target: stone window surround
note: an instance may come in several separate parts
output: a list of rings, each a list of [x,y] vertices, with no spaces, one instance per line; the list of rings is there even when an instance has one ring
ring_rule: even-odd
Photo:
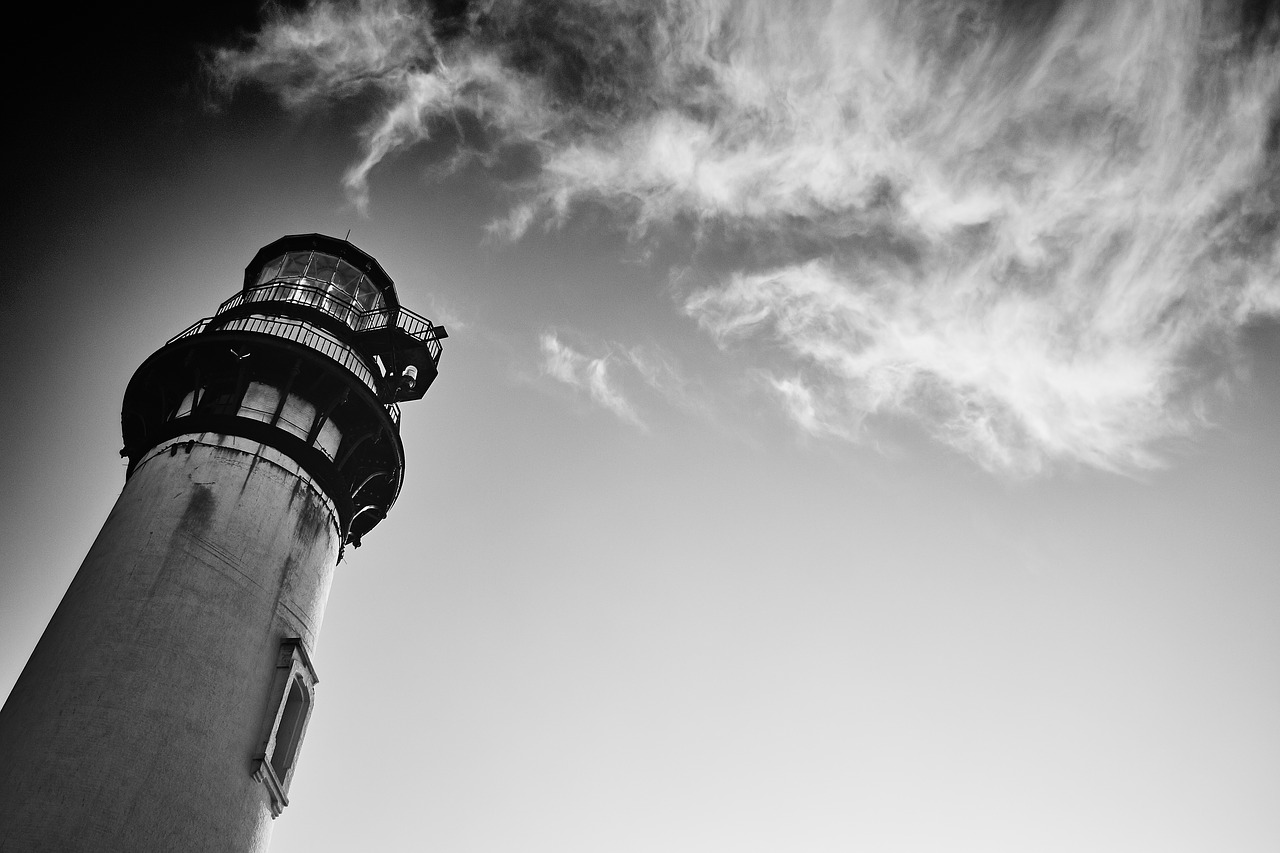
[[[253,778],[264,785],[269,792],[272,817],[278,817],[288,804],[287,794],[297,765],[297,759],[314,706],[315,687],[318,679],[303,641],[298,637],[287,637],[281,641],[268,708],[269,715],[264,724],[263,749],[253,760]],[[278,737],[291,689],[296,682],[306,692],[301,719],[296,726],[290,743],[279,743]],[[273,759],[279,749],[292,750],[292,755],[283,779],[278,776]]]

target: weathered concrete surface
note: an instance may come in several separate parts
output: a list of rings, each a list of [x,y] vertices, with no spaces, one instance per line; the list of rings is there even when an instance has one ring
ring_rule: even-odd
[[[0,851],[261,851],[268,845],[271,823],[267,789],[251,778],[253,757],[259,752],[281,638],[298,635],[313,650],[340,547],[333,505],[292,460],[269,448],[241,439],[211,433],[183,436],[161,445],[137,466],[0,714]]]

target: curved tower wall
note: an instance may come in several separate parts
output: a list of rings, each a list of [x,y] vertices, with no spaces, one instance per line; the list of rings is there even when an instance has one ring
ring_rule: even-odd
[[[122,418],[128,473],[123,491],[0,713],[0,851],[263,851],[274,819],[285,807],[319,682],[312,660],[335,567],[343,552],[381,521],[399,493],[403,470],[398,404],[421,398],[435,376],[444,330],[400,307],[391,280],[372,259],[348,243],[319,235],[296,235],[264,247],[246,269],[244,290],[157,351],[137,370],[126,392]]]
[[[252,760],[259,752],[282,637],[297,637],[314,649],[340,545],[336,514],[332,503],[296,463],[271,448],[235,437],[207,433],[181,436],[160,445],[137,465],[0,716],[0,802],[7,814],[3,821],[5,851],[266,850],[272,822],[271,791],[253,776]]]

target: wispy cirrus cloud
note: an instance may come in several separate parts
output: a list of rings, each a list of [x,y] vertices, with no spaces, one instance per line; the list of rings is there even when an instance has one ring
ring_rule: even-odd
[[[541,369],[543,374],[585,393],[593,403],[609,411],[625,422],[644,429],[645,425],[617,382],[614,372],[617,362],[615,356],[611,353],[598,357],[589,357],[561,341],[556,333],[548,332],[541,335],[540,342],[542,357]]]
[[[1064,0],[1015,3],[992,0],[828,0],[782,4],[756,0],[478,2],[446,22],[407,2],[368,0],[352,5],[321,3],[270,19],[247,45],[215,54],[211,67],[226,86],[252,81],[274,89],[292,109],[356,95],[371,103],[360,156],[345,178],[354,201],[366,203],[370,177],[384,160],[440,132],[455,140],[451,164],[533,162],[513,180],[518,199],[493,228],[516,240],[535,222],[560,223],[586,202],[611,212],[618,226],[647,241],[687,232],[696,236],[689,266],[704,265],[705,286],[682,296],[683,309],[698,325],[764,375],[784,410],[807,432],[857,440],[885,414],[911,416],[935,437],[994,470],[1028,474],[1062,462],[1126,471],[1158,465],[1160,440],[1196,429],[1215,374],[1242,327],[1280,314],[1280,169],[1275,128],[1280,101],[1280,18],[1268,4],[1230,0]]]
[[[702,389],[695,388],[672,357],[657,347],[640,345],[626,346],[615,342],[597,341],[583,348],[602,354],[590,355],[565,341],[559,332],[552,330],[541,333],[539,340],[541,355],[540,372],[585,394],[595,404],[611,412],[621,420],[645,430],[648,426],[634,401],[636,389],[664,403],[706,417],[711,417],[711,405]]]
[[[858,439],[867,415],[878,412],[906,413],[927,426],[937,438],[962,450],[992,470],[1035,471],[1045,457],[1075,459],[1101,468],[1142,467],[1154,464],[1145,447],[1151,439],[1191,427],[1192,414],[1177,424],[1166,406],[1171,378],[1152,374],[1173,358],[1160,350],[1178,345],[1176,340],[1138,335],[1129,341],[1111,340],[1091,351],[1087,329],[1056,329],[1062,308],[1033,299],[1004,299],[995,307],[982,304],[991,297],[981,282],[946,281],[943,285],[904,287],[885,281],[850,289],[838,271],[819,261],[767,273],[735,276],[728,284],[693,295],[686,304],[687,311],[722,343],[759,338],[774,340],[791,358],[766,377],[796,423],[808,433]]]

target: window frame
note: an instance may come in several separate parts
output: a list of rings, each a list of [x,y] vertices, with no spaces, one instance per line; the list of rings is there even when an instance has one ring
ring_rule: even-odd
[[[272,818],[278,817],[288,804],[288,793],[297,765],[305,735],[315,704],[315,686],[319,681],[303,641],[298,637],[286,637],[281,642],[274,671],[267,713],[265,717],[260,751],[253,759],[253,778],[268,789]],[[285,732],[285,740],[281,739],[281,724],[284,720],[295,685],[301,688],[301,710],[291,732]],[[276,756],[282,749],[288,761],[282,779],[276,767]]]

